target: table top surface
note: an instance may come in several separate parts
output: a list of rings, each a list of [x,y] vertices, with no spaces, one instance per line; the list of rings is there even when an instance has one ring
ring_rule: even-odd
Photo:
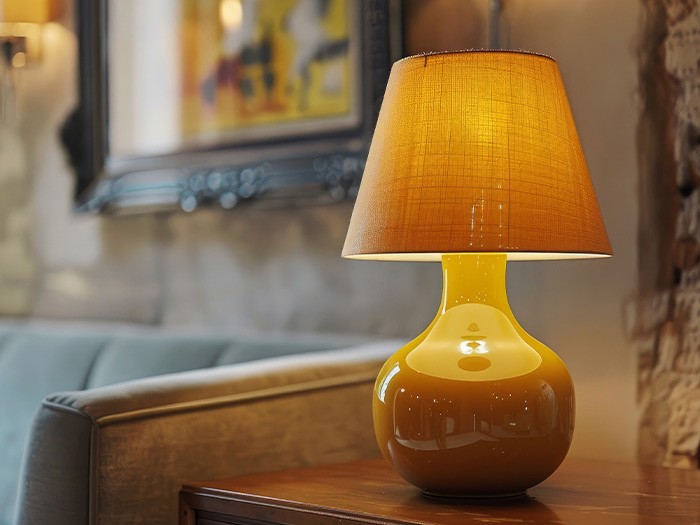
[[[700,471],[637,466],[633,464],[569,459],[546,481],[528,491],[527,496],[515,499],[463,502],[445,502],[426,498],[392,471],[383,459],[375,459],[343,464],[193,483],[184,486],[182,491],[219,500],[233,500],[265,506],[301,511],[317,515],[355,517],[363,523],[463,525],[473,523],[505,523],[580,524],[604,523],[627,524],[700,524]]]

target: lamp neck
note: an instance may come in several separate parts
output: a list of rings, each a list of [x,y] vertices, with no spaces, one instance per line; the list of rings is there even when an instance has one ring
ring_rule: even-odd
[[[463,304],[471,303],[486,304],[497,308],[505,312],[511,312],[507,301],[505,272],[506,272],[506,254],[469,254],[463,253],[461,254],[447,254],[442,256],[443,290],[440,312],[442,313],[451,308]]]

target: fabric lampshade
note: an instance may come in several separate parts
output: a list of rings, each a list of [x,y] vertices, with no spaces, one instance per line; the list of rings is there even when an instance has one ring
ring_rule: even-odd
[[[497,51],[471,51],[418,55],[397,61],[392,68],[342,255],[349,258],[399,260],[440,260],[441,254],[471,252],[506,252],[509,259],[553,259],[610,256],[611,249],[557,64],[549,57],[532,53]]]
[[[45,23],[54,20],[60,16],[63,6],[63,0],[0,0],[0,22],[23,23]]]

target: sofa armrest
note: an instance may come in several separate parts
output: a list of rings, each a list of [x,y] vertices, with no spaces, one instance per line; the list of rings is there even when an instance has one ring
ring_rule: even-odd
[[[16,525],[137,523],[166,524],[177,523],[177,493],[183,482],[343,461],[378,455],[371,424],[371,393],[378,368],[399,343],[383,342],[347,349],[299,355],[139,380],[85,391],[56,394],[45,399],[35,419],[25,453],[15,520]]]

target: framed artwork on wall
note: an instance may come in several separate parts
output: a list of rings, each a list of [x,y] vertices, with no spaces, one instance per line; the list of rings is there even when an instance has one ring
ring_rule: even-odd
[[[396,0],[77,0],[79,47],[79,107],[65,127],[63,135],[76,170],[76,209],[88,212],[126,212],[180,208],[188,212],[210,203],[229,209],[244,201],[295,202],[343,199],[356,191],[391,63],[402,55],[400,2]]]

